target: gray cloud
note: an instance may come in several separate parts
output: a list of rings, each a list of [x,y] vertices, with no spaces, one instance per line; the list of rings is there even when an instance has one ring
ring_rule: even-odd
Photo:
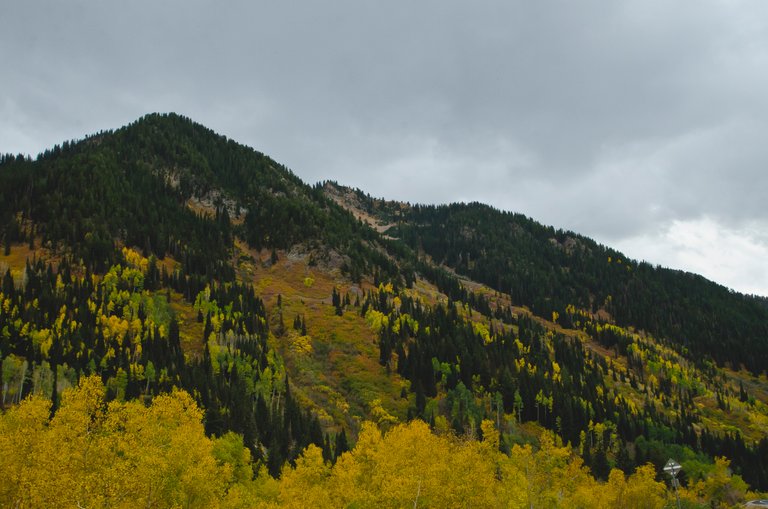
[[[122,125],[149,111],[177,111],[277,158],[310,182],[328,178],[360,187],[372,194],[416,202],[483,201],[595,237],[604,242],[638,246],[637,238],[668,247],[651,253],[659,263],[685,263],[667,237],[676,220],[693,224],[704,219],[730,233],[717,237],[721,242],[768,221],[768,210],[762,204],[768,194],[768,149],[762,140],[768,124],[768,4],[761,1],[580,1],[379,2],[346,0],[325,4],[314,2],[219,2],[207,1],[63,2],[31,0],[6,6],[0,24],[0,61],[5,62],[0,90],[0,152],[36,152],[63,140]],[[765,247],[763,230],[748,238]],[[753,270],[762,271],[762,260],[754,259]]]

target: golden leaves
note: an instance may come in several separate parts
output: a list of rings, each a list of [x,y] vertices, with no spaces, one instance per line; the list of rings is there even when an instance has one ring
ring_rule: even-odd
[[[103,385],[98,377],[82,378],[79,388],[63,391],[60,410],[48,421],[50,402],[38,397],[30,398],[0,417],[0,467],[4,473],[0,478],[0,499],[21,507],[175,507],[215,507],[224,496],[226,483],[233,471],[232,467],[218,464],[212,453],[212,441],[204,435],[201,411],[189,395],[181,391],[157,397],[149,408],[138,401],[105,403]]]

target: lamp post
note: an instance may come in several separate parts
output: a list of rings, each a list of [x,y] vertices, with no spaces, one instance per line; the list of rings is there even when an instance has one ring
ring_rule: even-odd
[[[678,509],[681,509],[681,505],[678,490],[679,483],[677,479],[677,475],[682,469],[681,465],[672,459],[669,459],[663,469],[669,476],[670,474],[672,484],[675,490],[677,505]]]

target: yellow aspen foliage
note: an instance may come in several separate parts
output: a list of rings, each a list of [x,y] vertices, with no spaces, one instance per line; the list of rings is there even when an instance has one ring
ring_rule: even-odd
[[[522,476],[525,507],[546,508],[553,507],[571,507],[565,500],[566,495],[574,491],[575,486],[591,478],[588,473],[582,466],[580,458],[572,458],[572,454],[569,449],[558,444],[555,437],[551,433],[545,432],[540,438],[540,449],[534,453],[529,445],[513,447],[510,457],[505,461],[512,462],[512,468],[517,468]]]
[[[382,446],[382,435],[376,425],[370,422],[363,422],[358,438],[358,442],[353,450],[344,454],[338,459],[333,471],[333,485],[335,490],[331,495],[339,494],[339,506],[350,505],[353,500],[361,507],[374,507],[375,493],[371,493],[369,489],[361,489],[367,486],[375,474],[376,468],[376,458],[380,454],[379,450]]]
[[[97,377],[83,378],[77,390],[64,391],[61,398],[61,406],[38,443],[39,449],[28,460],[45,474],[37,477],[28,502],[32,507],[81,506],[89,507],[93,504],[105,505],[109,496],[108,485],[112,468],[111,454],[108,444],[103,438],[103,426],[105,415],[104,388]]]
[[[597,386],[596,389],[596,394],[598,399],[602,400],[604,396],[604,391],[602,387],[603,386]]]
[[[52,345],[52,335],[50,329],[42,329],[37,331],[33,331],[30,335],[32,342],[35,347],[39,349],[43,357],[47,358],[50,349]]]
[[[556,361],[552,360],[552,378],[554,382],[562,381],[561,380],[561,370],[560,366]]]
[[[452,431],[448,422],[447,418],[443,415],[437,415],[434,419],[434,430],[438,435],[447,434]]]
[[[481,423],[481,428],[483,439],[483,445],[484,443],[490,452],[497,453],[499,450],[500,439],[499,438],[499,432],[496,428],[493,422],[487,419],[483,419]]]
[[[420,420],[394,428],[384,436],[369,425],[364,425],[357,447],[339,459],[331,474],[332,495],[337,501],[337,507],[380,507],[384,508],[417,507],[495,507],[498,488],[492,463],[486,460],[483,447],[476,442],[462,442],[452,437],[439,437],[431,433],[428,426]]]
[[[507,458],[503,457],[498,468],[502,481],[499,487],[498,496],[501,502],[500,507],[518,508],[521,509],[531,507],[537,507],[527,503],[529,500],[528,493],[528,487],[526,475],[526,470],[519,465],[516,461],[511,461]],[[524,448],[517,447],[517,460],[533,454],[530,447]]]
[[[607,482],[596,481],[573,451],[550,432],[541,433],[538,447],[514,445],[509,456],[499,452],[500,434],[491,420],[482,421],[483,442],[457,437],[447,431],[437,435],[422,420],[403,424],[387,423],[391,428],[384,434],[375,423],[363,422],[356,445],[333,465],[324,462],[321,449],[311,444],[293,466],[287,465],[278,481],[258,469],[255,478],[251,457],[240,435],[229,433],[216,439],[205,436],[202,420],[203,414],[190,395],[180,390],[157,396],[149,406],[139,401],[105,403],[105,389],[98,377],[82,378],[78,387],[62,392],[61,406],[51,419],[49,400],[32,396],[0,416],[0,505],[23,508],[51,507],[170,508],[341,508],[466,507],[532,509],[610,509],[617,508],[662,509],[674,501],[652,465],[641,466],[628,478],[619,470],[611,471]],[[731,474],[728,461],[719,457],[702,479],[680,493],[689,506],[731,507],[745,500],[746,485],[740,477]],[[600,434],[611,426],[591,423],[591,432]],[[373,401],[371,406],[381,408],[381,402]]]
[[[233,474],[230,466],[219,467],[213,457],[211,440],[205,437],[202,421],[202,412],[188,393],[175,390],[172,394],[157,396],[151,406],[146,408],[138,402],[132,402],[121,406],[122,412],[111,412],[116,418],[115,429],[124,429],[124,433],[117,434],[122,440],[114,445],[131,466],[136,487],[142,495],[142,506],[161,505],[174,501],[185,507],[206,507],[223,495],[225,480]]]
[[[480,336],[486,345],[490,344],[493,340],[491,336],[488,328],[485,324],[478,322],[473,322],[472,325],[474,333]]]
[[[295,468],[285,471],[280,482],[280,507],[301,509],[309,507],[320,509],[333,507],[337,506],[329,495],[329,479],[331,472],[330,466],[324,463],[321,449],[314,445],[310,445],[296,462]]]
[[[222,436],[214,439],[212,452],[214,457],[219,464],[225,464],[230,466],[233,475],[231,480],[231,484],[240,483],[246,483],[251,480],[253,473],[251,466],[251,455],[249,450],[245,447],[242,436],[230,431],[226,433]]]
[[[379,332],[382,328],[387,326],[389,321],[388,316],[380,312],[373,309],[369,309],[366,313],[365,318],[370,328],[376,332]]]
[[[707,501],[711,508],[730,508],[745,500],[748,486],[739,475],[732,475],[730,468],[730,461],[722,457],[716,457],[714,466],[707,475],[683,492],[683,498],[693,501]]]
[[[219,463],[214,459],[212,441],[203,434],[202,413],[188,394],[178,391],[157,397],[149,408],[139,401],[104,403],[105,390],[98,377],[82,378],[79,387],[62,392],[61,406],[50,421],[50,402],[36,397],[27,400],[0,417],[0,464],[3,474],[0,478],[0,500],[15,507],[164,507],[215,508],[224,496],[226,484],[233,474],[232,465]]]
[[[106,316],[101,314],[100,321],[104,331],[104,335],[109,339],[118,339],[120,345],[122,343],[122,339],[128,332],[130,328],[128,321],[120,318],[115,315]]]
[[[412,333],[414,334],[418,333],[419,327],[419,323],[408,314],[406,313],[401,315],[397,319],[392,322],[392,330],[395,334],[399,334],[401,329],[403,325],[407,324]]]
[[[640,509],[664,509],[670,501],[669,494],[664,483],[655,480],[656,472],[652,464],[648,464],[638,467],[634,474],[626,478],[624,472],[614,468],[610,473],[606,484],[600,485],[595,482],[595,486],[587,491],[586,485],[579,487],[579,497],[583,497],[584,502],[580,502],[581,506],[600,509],[610,509],[622,507],[628,507]]]
[[[291,350],[295,353],[303,355],[311,355],[313,351],[312,340],[311,336],[307,335],[289,334],[289,345]]]
[[[146,273],[148,268],[148,259],[143,257],[142,255],[134,250],[129,248],[123,247],[122,253],[127,263],[133,267],[137,269],[141,270],[141,272]]]
[[[655,480],[657,472],[652,464],[647,464],[637,468],[627,481],[626,490],[622,500],[617,502],[613,507],[619,507],[618,503],[623,503],[625,507],[636,507],[640,509],[660,509],[666,506],[669,499],[669,494],[664,483]]]
[[[130,332],[135,336],[133,337],[139,336],[141,335],[142,329],[142,324],[140,319],[136,318],[130,322],[129,327]]]
[[[376,421],[380,426],[385,426],[398,423],[397,418],[392,415],[383,407],[381,399],[377,398],[370,402],[370,411],[371,415]]]
[[[399,334],[401,329],[401,325],[402,321],[401,318],[397,318],[392,321],[392,332],[395,334]]]
[[[30,505],[38,484],[41,471],[31,459],[41,455],[42,441],[50,413],[50,401],[38,396],[34,396],[7,411],[0,419],[0,461],[0,502],[9,507],[26,507]]]
[[[273,509],[281,507],[279,503],[280,482],[266,474],[260,474],[255,480],[240,482],[231,486],[221,504],[221,509]]]

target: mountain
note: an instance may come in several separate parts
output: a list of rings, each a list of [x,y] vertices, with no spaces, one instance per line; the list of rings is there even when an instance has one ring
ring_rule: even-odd
[[[547,227],[523,215],[500,211],[479,203],[425,206],[382,200],[332,182],[310,186],[272,159],[178,115],[150,114],[125,127],[65,143],[32,158],[9,155],[0,158],[0,233],[3,242],[0,323],[2,406],[12,408],[30,394],[47,394],[55,414],[65,390],[92,375],[101,378],[107,401],[149,403],[175,387],[186,390],[202,410],[206,434],[222,438],[230,430],[240,435],[253,460],[275,476],[313,443],[331,463],[351,448],[367,419],[385,430],[420,417],[436,432],[481,437],[492,429],[499,433],[497,448],[508,454],[552,429],[599,479],[608,479],[612,466],[629,472],[649,461],[659,470],[671,455],[683,464],[687,486],[702,481],[719,467],[713,457],[727,456],[734,472],[756,489],[768,490],[768,308],[764,299],[738,294],[698,276],[639,263],[584,236]]]

